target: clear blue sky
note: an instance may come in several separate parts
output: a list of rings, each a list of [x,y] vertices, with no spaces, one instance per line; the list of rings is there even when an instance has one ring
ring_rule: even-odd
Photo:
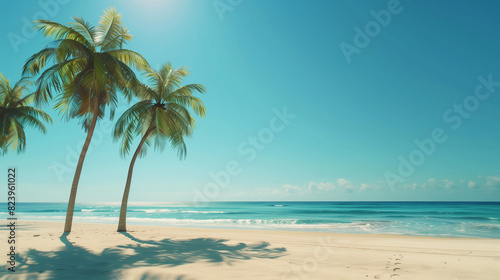
[[[136,162],[130,201],[259,200],[500,200],[500,85],[500,40],[500,3],[496,1],[341,1],[246,0],[240,1],[55,1],[41,0],[52,4],[47,11],[35,1],[3,1],[0,22],[1,73],[14,81],[20,78],[21,68],[28,57],[41,49],[48,40],[24,27],[26,21],[40,16],[66,24],[72,16],[80,16],[96,24],[103,10],[113,6],[122,13],[124,22],[134,36],[128,48],[139,52],[155,67],[169,60],[176,66],[189,66],[193,72],[187,82],[201,83],[209,89],[202,98],[207,108],[207,117],[199,121],[193,138],[188,140],[188,155],[185,161],[177,160],[175,152],[168,150],[160,154],[152,151]],[[45,136],[28,128],[26,153],[19,155],[12,153],[0,159],[4,188],[7,166],[19,168],[19,201],[67,201],[79,148],[85,136],[77,121],[65,122],[51,108],[45,107],[55,120]],[[109,128],[113,123],[105,120],[98,127],[84,165],[76,202],[120,201],[130,158],[120,159],[118,143],[113,143]],[[229,163],[230,183],[214,181],[210,173],[227,172]],[[422,150],[414,141],[434,137]],[[291,117],[284,121],[276,116],[276,111],[283,113],[284,108]],[[122,101],[120,112],[131,106]],[[5,199],[6,191],[0,191],[0,198]]]

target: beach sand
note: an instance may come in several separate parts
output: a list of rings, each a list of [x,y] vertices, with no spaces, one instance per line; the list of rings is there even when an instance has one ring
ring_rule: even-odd
[[[19,221],[16,231],[16,272],[12,273],[3,265],[0,279],[152,279],[156,280],[243,279],[408,279],[428,280],[500,279],[500,239],[442,238],[389,235],[335,234],[327,233],[260,230],[182,228],[174,227],[128,225],[129,233],[116,233],[116,225],[75,223],[71,234],[62,236],[63,222]],[[0,232],[2,264],[6,263],[8,256],[7,231],[4,225]]]

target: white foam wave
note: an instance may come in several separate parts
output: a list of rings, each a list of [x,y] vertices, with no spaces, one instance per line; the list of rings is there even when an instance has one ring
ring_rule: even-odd
[[[222,211],[206,211],[190,210],[170,209],[133,209],[132,212],[136,212],[155,213],[184,213],[203,214],[222,214],[226,212]]]
[[[343,230],[356,229],[368,232],[378,226],[373,224],[364,222],[350,223],[331,223],[309,224],[297,223],[298,219],[272,219],[268,220],[260,219],[188,219],[166,218],[148,218],[128,217],[127,221],[132,224],[147,224],[154,225],[177,226],[203,226],[216,227],[221,226],[232,227],[236,226],[264,228],[287,229],[320,229]],[[103,223],[114,223],[118,221],[118,217],[74,216],[75,221]],[[29,220],[64,220],[64,215],[59,216],[25,216],[24,219]]]

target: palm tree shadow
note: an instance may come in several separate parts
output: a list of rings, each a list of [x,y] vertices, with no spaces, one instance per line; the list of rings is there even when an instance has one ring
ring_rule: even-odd
[[[235,244],[228,244],[230,240],[225,239],[203,238],[180,240],[176,240],[168,238],[159,241],[138,239],[129,233],[121,233],[126,237],[135,242],[129,244],[106,248],[100,253],[95,253],[68,240],[68,234],[64,234],[59,238],[64,245],[59,250],[47,252],[30,249],[23,255],[19,257],[17,271],[28,274],[25,279],[46,279],[48,273],[50,279],[121,279],[120,275],[122,271],[130,268],[155,266],[170,267],[199,262],[212,263],[225,263],[231,265],[235,262],[258,258],[263,259],[274,259],[286,255],[286,248],[271,248],[269,243],[263,242],[252,244],[239,243]],[[167,275],[157,276],[144,273],[140,279],[161,279],[192,280],[184,275]]]
[[[69,248],[74,247],[72,243],[67,239],[67,237],[69,234],[69,232],[66,232],[62,234],[59,239],[60,239],[60,240],[65,246]]]
[[[138,239],[129,233],[121,233],[125,236],[136,242],[136,245],[117,246],[124,249],[133,249],[137,254],[129,257],[132,259],[138,258],[145,260],[149,263],[154,263],[159,257],[164,265],[175,266],[199,261],[214,262],[214,263],[223,262],[230,264],[237,260],[246,260],[254,258],[262,258],[273,259],[284,255],[286,248],[269,248],[270,243],[264,242],[248,245],[244,243],[239,243],[235,245],[231,245],[225,244],[230,240],[226,239],[200,238],[185,240],[180,240],[164,239],[160,241]],[[150,254],[153,249],[155,254]]]

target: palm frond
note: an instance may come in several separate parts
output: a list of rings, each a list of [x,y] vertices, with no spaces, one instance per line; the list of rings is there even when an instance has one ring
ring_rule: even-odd
[[[12,150],[17,150],[18,154],[24,151],[26,146],[26,137],[23,126],[22,125],[18,120],[14,119],[13,121],[12,132],[13,137],[10,139],[12,139],[9,144],[6,145],[11,147]]]
[[[32,75],[36,75],[39,73],[40,69],[44,68],[46,65],[48,60],[54,57],[57,51],[57,49],[53,47],[50,48],[48,47],[43,49],[37,53],[33,55],[28,59],[23,67],[23,70],[22,75],[25,76]]]
[[[96,29],[96,37],[95,37],[97,45],[101,47],[101,51],[108,51],[122,46],[124,42],[130,40],[131,36],[128,31],[123,25],[121,18],[121,14],[117,12],[115,8],[111,8],[106,10],[102,16]]]
[[[86,45],[88,47],[92,47],[93,43],[89,41],[81,34],[72,28],[59,23],[47,20],[38,20],[33,22],[35,23],[34,29],[41,31],[44,37],[51,37],[55,40],[64,39],[71,39],[79,42]]]
[[[113,136],[115,140],[119,138],[123,135],[125,129],[130,123],[134,123],[137,125],[141,122],[145,114],[146,116],[149,112],[152,104],[150,100],[146,100],[138,102],[124,112],[119,118],[116,122],[113,131]]]
[[[81,34],[87,41],[93,45],[95,45],[95,38],[96,34],[95,27],[90,24],[90,23],[85,21],[83,18],[74,16],[76,17],[71,18],[76,22],[70,24],[74,30]]]
[[[74,58],[54,65],[45,70],[36,82],[37,86],[35,93],[35,101],[37,105],[43,104],[49,102],[47,101],[53,98],[52,91],[61,91],[64,86],[72,81],[80,70],[82,69],[87,61],[85,58]]]
[[[1,91],[0,98],[0,148],[1,154],[5,154],[9,150],[15,150],[19,153],[25,151],[26,141],[26,136],[24,130],[24,126],[34,127],[45,133],[46,129],[42,121],[53,123],[51,117],[46,113],[39,109],[34,108],[29,105],[34,101],[34,93],[29,93],[22,98],[23,92],[28,92],[28,86],[32,83],[26,76],[14,84],[14,88],[11,88],[6,78],[0,72],[0,87]]]
[[[42,118],[44,121],[52,123],[52,118],[47,114],[41,110],[26,106],[27,107],[20,107],[14,115],[15,118],[21,125],[35,128],[39,130],[43,133],[46,133],[46,128],[42,122],[38,119]]]
[[[0,105],[4,104],[6,99],[8,99],[8,95],[10,94],[11,90],[11,88],[9,80],[1,73],[0,74]]]
[[[193,110],[195,114],[205,117],[206,111],[203,103],[199,98],[194,96],[195,93],[205,93],[206,89],[203,85],[197,84],[190,84],[182,86],[182,81],[189,73],[188,67],[184,67],[173,69],[171,63],[164,63],[158,71],[148,67],[144,69],[147,80],[149,85],[140,83],[134,89],[135,95],[143,100],[140,102],[149,102],[148,110],[141,111],[141,114],[133,114],[129,111],[125,112],[120,118],[115,126],[115,138],[122,137],[122,143],[121,152],[122,156],[126,154],[130,151],[130,144],[134,136],[139,135],[145,140],[143,147],[141,148],[140,155],[144,156],[148,148],[152,143],[157,151],[162,152],[168,142],[177,152],[179,158],[184,159],[187,153],[184,137],[191,135],[196,122],[190,113],[189,109]]]
[[[144,70],[150,67],[149,64],[146,59],[139,54],[139,53],[126,49],[118,49],[114,50],[111,50],[106,53],[110,54],[112,56],[125,64],[130,67],[133,67],[138,70]]]

